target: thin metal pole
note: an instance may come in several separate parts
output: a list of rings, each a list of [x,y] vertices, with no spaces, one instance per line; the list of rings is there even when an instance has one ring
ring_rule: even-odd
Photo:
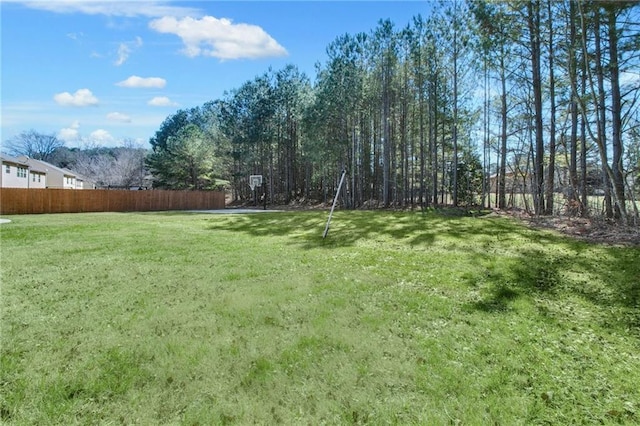
[[[343,169],[342,175],[339,184],[330,212],[323,235],[323,240],[327,236],[329,229],[330,223],[332,218],[333,212],[337,203],[338,197],[340,193],[341,187],[343,183],[346,173],[346,169]]]

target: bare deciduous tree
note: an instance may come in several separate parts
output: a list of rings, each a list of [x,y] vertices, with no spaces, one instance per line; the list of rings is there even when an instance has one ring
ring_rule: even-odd
[[[111,187],[126,188],[138,185],[143,185],[144,175],[144,159],[147,153],[144,149],[129,147],[121,147],[119,148],[103,148],[95,150],[80,151],[73,166],[74,171],[93,181],[100,187]]]
[[[54,134],[42,134],[32,129],[27,131],[24,131],[7,141],[4,147],[8,154],[15,156],[20,156],[25,155],[31,158],[44,161],[49,161],[56,150],[64,146],[64,142],[56,137]]]

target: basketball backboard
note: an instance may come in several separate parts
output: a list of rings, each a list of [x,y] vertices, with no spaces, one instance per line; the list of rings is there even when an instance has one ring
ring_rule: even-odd
[[[262,175],[250,175],[249,180],[249,184],[251,188],[252,192],[257,187],[261,186],[263,178]]]

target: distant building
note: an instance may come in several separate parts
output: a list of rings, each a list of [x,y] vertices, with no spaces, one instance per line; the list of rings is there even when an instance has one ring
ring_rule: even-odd
[[[49,163],[24,156],[16,158],[4,155],[0,156],[2,160],[2,171],[0,181],[0,187],[13,188],[37,188],[90,189],[95,188],[95,185],[83,178],[73,171],[57,167]]]
[[[17,158],[5,155],[1,155],[1,160],[0,187],[15,188],[46,188],[47,176],[46,171],[37,166],[31,166],[25,158]]]

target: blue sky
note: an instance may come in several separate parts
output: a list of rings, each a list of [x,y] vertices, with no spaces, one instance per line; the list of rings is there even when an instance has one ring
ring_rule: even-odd
[[[5,141],[26,130],[57,134],[68,147],[119,146],[124,139],[130,139],[145,147],[164,119],[179,109],[191,108],[222,97],[225,91],[231,90],[272,68],[277,70],[293,63],[314,80],[316,62],[324,63],[326,46],[343,33],[370,32],[381,19],[391,19],[398,29],[406,26],[414,15],[428,16],[432,3],[428,1],[365,2],[309,1],[272,2],[268,1],[196,1],[0,0],[1,28],[1,142]]]

